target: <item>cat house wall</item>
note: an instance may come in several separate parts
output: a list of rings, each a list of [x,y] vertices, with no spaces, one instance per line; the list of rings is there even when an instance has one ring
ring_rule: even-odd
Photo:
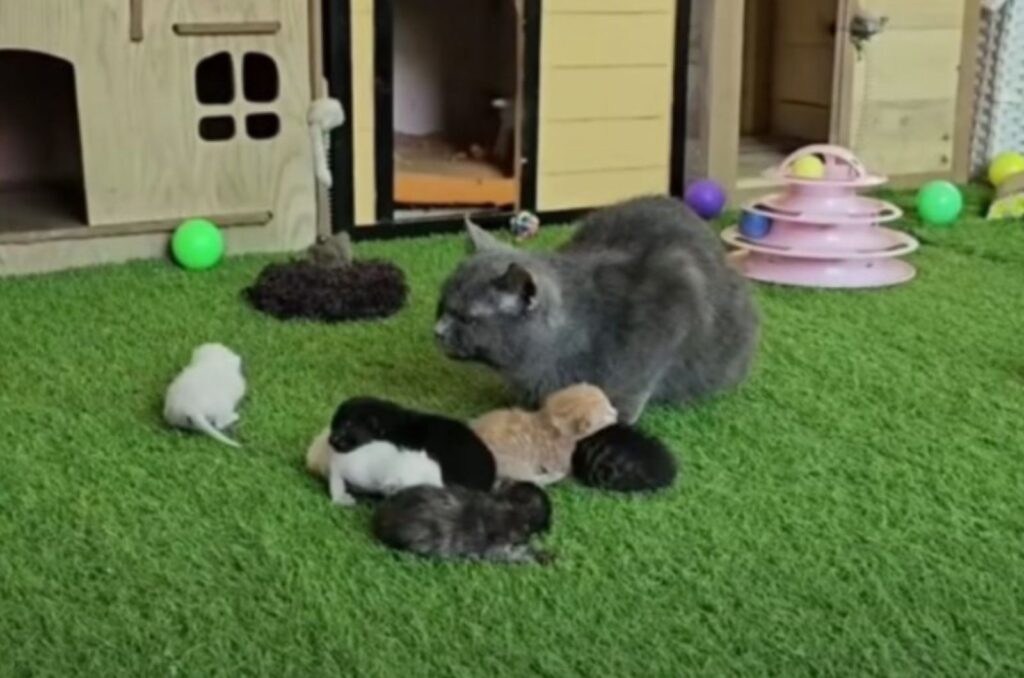
[[[229,249],[234,252],[299,248],[314,238],[316,201],[306,114],[312,97],[311,33],[316,30],[306,2],[175,0],[31,0],[0,0],[0,85],[5,75],[5,58],[66,75],[52,81],[67,84],[56,94],[75,104],[57,112],[38,107],[34,94],[7,106],[0,100],[0,129],[7,127],[8,141],[0,132],[0,273],[61,268],[119,259],[162,255],[169,231],[182,219],[195,216],[209,217],[226,227]],[[46,166],[78,165],[82,209],[40,225],[11,223],[20,214],[37,215],[8,196],[27,187],[43,191]],[[41,111],[73,121],[53,122],[57,129],[75,132],[58,143],[45,139],[46,121],[20,127],[14,123]]]

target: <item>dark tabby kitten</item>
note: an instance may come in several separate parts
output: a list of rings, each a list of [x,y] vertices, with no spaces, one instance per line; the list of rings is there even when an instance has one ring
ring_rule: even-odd
[[[666,197],[642,197],[592,212],[582,220],[573,238],[557,252],[530,253],[505,244],[472,224],[466,224],[477,253],[462,263],[444,284],[434,332],[449,357],[488,364],[522,391],[527,405],[533,406],[550,393],[575,383],[588,382],[603,389],[619,412],[621,421],[634,423],[649,401],[687,402],[733,387],[747,376],[757,344],[759,320],[746,282],[726,261],[724,249],[713,231],[682,202]]]
[[[626,425],[618,424],[603,429],[578,442],[572,460],[573,474],[582,484],[603,489],[624,492],[652,491],[670,486],[677,475],[676,460],[669,450],[660,442]]]
[[[542,489],[530,483],[514,483],[500,487],[492,493],[469,490],[464,488],[421,486],[404,489],[381,502],[374,515],[372,529],[376,538],[391,548],[407,551],[423,556],[452,559],[459,558],[508,563],[547,563],[553,558],[549,553],[536,549],[530,543],[530,538],[550,529],[552,510],[550,500]]]
[[[337,409],[332,419],[329,444],[337,452],[350,451],[374,441],[387,441],[399,448],[414,451],[422,450],[439,465],[443,483],[486,491],[493,487],[496,479],[496,462],[491,452],[475,433],[463,422],[438,415],[416,412],[385,400],[369,397],[356,397],[343,402]]]

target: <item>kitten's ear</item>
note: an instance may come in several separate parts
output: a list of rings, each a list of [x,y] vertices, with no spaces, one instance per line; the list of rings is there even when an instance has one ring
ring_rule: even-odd
[[[470,243],[471,251],[475,252],[498,251],[516,251],[514,248],[500,241],[481,227],[476,224],[466,214],[465,219],[465,224]]]
[[[538,300],[537,285],[533,275],[527,269],[516,263],[510,263],[505,272],[493,281],[493,285],[502,295],[500,310],[509,313],[520,313],[531,310],[536,306]]]

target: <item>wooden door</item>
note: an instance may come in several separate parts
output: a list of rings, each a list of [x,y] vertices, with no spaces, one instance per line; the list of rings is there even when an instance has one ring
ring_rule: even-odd
[[[832,141],[850,147],[874,171],[915,181],[928,176],[966,177],[973,60],[979,8],[977,0],[843,0],[840,7],[833,96]],[[854,37],[858,12],[886,20],[880,32],[862,42],[858,50]]]
[[[592,207],[641,193],[666,192],[669,188],[672,129],[672,107],[676,0],[544,0],[541,24],[541,40],[537,177],[537,209],[552,210]]]

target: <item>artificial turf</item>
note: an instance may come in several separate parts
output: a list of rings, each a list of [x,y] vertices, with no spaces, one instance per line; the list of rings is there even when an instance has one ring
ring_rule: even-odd
[[[686,411],[650,409],[641,425],[668,442],[682,461],[681,481],[667,493],[645,499],[610,496],[570,485],[554,488],[555,526],[546,542],[559,556],[550,568],[441,564],[395,556],[373,542],[367,531],[368,508],[338,509],[302,467],[304,449],[341,397],[368,393],[465,418],[507,402],[506,390],[490,373],[443,359],[432,344],[430,327],[439,284],[465,251],[459,236],[358,245],[358,256],[387,258],[404,268],[412,289],[407,309],[385,321],[335,326],[279,322],[248,309],[239,295],[271,257],[235,257],[209,273],[186,273],[163,261],[0,281],[0,676],[585,676],[1022,675],[1024,667],[1024,223],[978,221],[979,200],[970,200],[968,217],[948,231],[907,223],[925,242],[913,259],[920,276],[909,285],[876,292],[827,292],[757,287],[765,327],[757,369],[740,390]],[[196,343],[220,339],[243,354],[251,387],[240,427],[241,452],[163,427],[159,414],[162,391]],[[551,229],[529,246],[547,247],[569,235],[567,229]]]

